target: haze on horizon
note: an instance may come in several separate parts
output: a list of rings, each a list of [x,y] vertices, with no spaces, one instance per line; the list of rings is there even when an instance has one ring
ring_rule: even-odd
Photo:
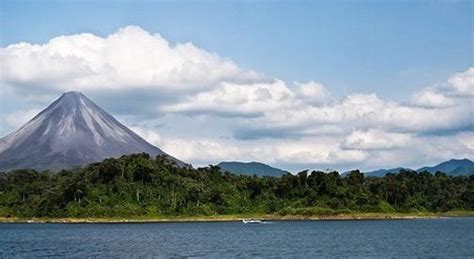
[[[92,4],[87,2],[61,3],[48,1],[44,4],[26,1],[1,1],[1,11],[0,138],[15,130],[65,91],[80,91],[151,143],[172,155],[195,166],[213,164],[223,161],[259,161],[292,171],[333,168],[341,171],[356,168],[367,170],[402,166],[416,168],[455,158],[474,158],[474,84],[472,4],[468,1],[431,2],[421,1],[380,4],[368,1],[363,3],[289,2],[254,3],[250,2],[201,3],[143,2],[139,6],[129,2]]]

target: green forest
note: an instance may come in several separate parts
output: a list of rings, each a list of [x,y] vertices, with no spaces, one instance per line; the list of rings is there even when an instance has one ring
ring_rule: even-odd
[[[164,157],[151,158],[148,154],[136,154],[122,157],[118,159],[109,159],[80,168],[56,172],[28,170],[19,170],[0,173],[0,217],[114,217],[198,215],[263,214],[288,215],[299,215],[336,214],[358,212],[390,213],[395,212],[443,212],[455,210],[474,211],[474,176],[449,176],[441,172],[434,174],[403,171],[398,174],[389,174],[384,177],[366,177],[358,171],[353,171],[343,178],[338,172],[302,171],[295,175],[289,174],[279,177],[263,177],[236,175],[221,171],[219,167],[213,166],[195,169],[177,167]]]

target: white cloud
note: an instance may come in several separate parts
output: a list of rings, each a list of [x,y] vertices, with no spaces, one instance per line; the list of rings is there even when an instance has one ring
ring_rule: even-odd
[[[337,146],[337,140],[332,138],[321,137],[319,138],[302,139],[290,141],[282,139],[269,141],[265,140],[247,141],[242,141],[226,139],[191,139],[167,138],[163,144],[163,149],[168,152],[185,161],[192,161],[195,166],[203,166],[209,164],[215,164],[221,161],[259,161],[271,164],[286,165],[292,167],[299,164],[312,165],[322,167],[339,163],[358,163],[364,161],[367,157],[367,152],[358,150],[346,150],[342,149]]]
[[[372,150],[383,149],[390,149],[404,146],[410,142],[411,138],[410,134],[384,132],[379,130],[372,129],[366,131],[356,130],[347,135],[342,145],[346,149]]]
[[[313,104],[318,104],[327,103],[330,99],[330,94],[328,90],[322,84],[311,81],[310,82],[304,83],[299,85],[297,91],[298,96],[304,100],[308,103]]]
[[[474,133],[468,132],[443,136],[405,136],[397,134],[385,133],[362,132],[365,143],[359,143],[351,149],[342,146],[347,137],[330,136],[310,137],[288,140],[284,139],[241,141],[233,139],[203,138],[164,138],[162,149],[185,161],[190,162],[195,166],[205,166],[209,164],[215,164],[221,161],[259,161],[295,172],[304,169],[317,169],[322,170],[329,168],[340,170],[357,169],[364,169],[368,170],[403,166],[416,168],[426,165],[435,164],[453,158],[472,158],[474,151]],[[370,138],[377,135],[390,137],[390,141],[381,141]]]
[[[147,129],[136,126],[129,127],[131,130],[137,134],[150,143],[156,146],[161,146],[162,144],[162,139],[158,132],[155,130],[151,129]]]
[[[474,96],[474,67],[470,67],[467,71],[460,73],[455,74],[454,76],[449,79],[449,83],[455,91],[456,94],[463,95]]]
[[[355,93],[336,100],[325,85],[313,81],[289,84],[276,78],[270,80],[253,71],[244,69],[230,60],[197,47],[190,43],[172,44],[158,34],[151,34],[136,26],[128,26],[106,37],[84,34],[57,37],[44,44],[18,43],[1,49],[0,94],[2,98],[19,93],[27,101],[48,99],[60,92],[68,90],[84,91],[120,111],[134,131],[153,144],[184,161],[202,165],[226,160],[259,161],[295,168],[314,167],[372,168],[382,166],[408,166],[427,161],[474,156],[473,130],[474,126],[474,67],[455,74],[443,83],[420,90],[405,102],[397,102],[380,98],[376,93],[363,94]],[[38,112],[25,106],[24,110],[11,113],[2,111],[2,124],[17,128]],[[126,107],[121,104],[124,98],[128,98]],[[205,115],[192,117],[186,115]]]
[[[27,110],[21,110],[5,115],[4,119],[8,126],[14,129],[16,129],[20,127],[24,124],[28,122],[30,120],[42,110],[38,109],[29,109]]]
[[[190,43],[172,45],[165,39],[158,34],[153,35],[137,26],[128,26],[104,38],[87,33],[53,38],[48,43],[40,45],[25,43],[14,44],[2,49],[0,53],[2,61],[2,80],[9,85],[15,86],[16,91],[28,86],[38,88],[42,87],[62,91],[66,90],[129,89],[171,89],[177,91],[181,89],[203,89],[223,80],[241,82],[251,81],[260,78],[255,72],[241,69],[236,64],[229,60],[199,48]]]
[[[170,138],[163,144],[163,149],[167,152],[185,161],[193,161],[194,166],[205,166],[208,164],[218,163],[220,161],[232,159],[233,160],[237,160],[241,158],[246,151],[241,149],[236,145],[229,145],[229,143],[224,143],[209,139],[188,139]]]
[[[474,67],[472,67],[463,72],[455,74],[448,79],[446,83],[438,85],[434,87],[430,87],[423,89],[415,94],[412,98],[412,102],[416,105],[428,107],[444,107],[456,105],[458,106],[466,104],[470,105],[472,110],[472,104],[474,96]]]
[[[180,102],[163,107],[163,110],[167,112],[200,113],[213,113],[224,116],[259,117],[267,113],[278,112],[288,109],[292,111],[302,108],[330,102],[330,96],[329,92],[323,85],[311,81],[306,83],[296,83],[295,87],[291,88],[283,81],[276,79],[271,82],[237,83],[223,82],[219,84],[212,90],[200,92],[195,95],[189,96]]]
[[[347,134],[354,130],[362,130],[377,129],[382,131],[391,132],[430,133],[472,127],[474,123],[472,119],[472,97],[468,96],[459,97],[459,90],[457,95],[450,94],[455,88],[453,83],[449,83],[449,91],[436,88],[427,88],[415,95],[411,103],[404,103],[382,100],[375,94],[355,94],[347,96],[339,101],[332,101],[326,88],[319,84],[312,82],[301,84],[295,87],[288,87],[281,79],[270,83],[239,84],[222,82],[213,89],[190,96],[176,103],[163,107],[163,111],[193,114],[211,114],[215,116],[232,117],[251,117],[242,121],[239,129],[247,133],[239,134],[247,136],[253,132],[268,133],[278,131],[274,136],[283,137],[286,131],[288,136],[300,135],[327,134],[323,129],[332,128],[333,132],[343,133]],[[448,82],[455,81],[466,89],[472,73],[470,68],[467,72],[456,74]]]
[[[250,120],[246,120],[246,124],[248,128],[257,129],[264,129],[268,131],[275,129],[287,129],[288,135],[293,135],[298,132],[304,135],[312,132],[317,134],[321,128],[330,126],[334,128],[340,128],[336,132],[348,133],[354,130],[360,130],[377,129],[385,131],[424,133],[472,127],[472,110],[467,103],[449,107],[439,108],[431,108],[408,105],[382,100],[374,94],[366,95],[359,95],[346,96],[343,100],[328,105],[318,106],[312,106],[308,105],[297,107],[292,107],[265,113],[264,116]]]
[[[287,87],[283,81],[279,80],[271,82],[262,82],[250,84],[243,84],[223,82],[218,85],[213,89],[209,91],[201,92],[193,96],[188,97],[182,102],[164,107],[163,110],[167,112],[202,113],[216,113],[225,116],[232,116],[236,115],[245,117],[272,111],[279,110],[297,105],[298,100],[294,100],[294,93]]]
[[[454,101],[452,99],[441,93],[440,93],[433,89],[426,89],[418,93],[412,98],[412,102],[416,105],[427,107],[446,107],[454,105]]]
[[[372,168],[383,165],[392,166],[420,165],[420,156],[425,161],[441,161],[436,159],[447,159],[455,157],[472,157],[474,150],[467,139],[474,125],[472,114],[472,96],[459,94],[449,78],[448,82],[439,87],[426,88],[414,95],[412,101],[405,103],[383,100],[375,94],[352,94],[338,101],[333,101],[325,87],[312,82],[290,87],[278,79],[271,83],[237,84],[221,83],[216,88],[193,95],[175,104],[165,107],[168,112],[195,114],[207,114],[215,118],[232,116],[236,122],[237,138],[253,140],[236,140],[232,143],[215,143],[206,150],[214,150],[212,154],[220,154],[219,158],[224,159],[258,160],[276,164],[315,166],[333,165]],[[195,155],[192,150],[186,150],[186,157],[192,160],[202,161],[207,157],[217,157],[202,151]],[[451,78],[461,77],[467,82],[466,73],[458,73]],[[239,146],[227,156],[228,147]],[[448,147],[445,152],[439,149],[444,146]]]

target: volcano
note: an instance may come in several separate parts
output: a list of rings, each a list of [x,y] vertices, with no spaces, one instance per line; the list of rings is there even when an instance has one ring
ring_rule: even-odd
[[[180,167],[188,165],[169,155],[146,141],[114,118],[81,93],[77,92],[66,92],[45,109],[16,131],[0,139],[0,171],[28,168],[39,170],[49,169],[53,170],[68,169],[109,158],[114,158],[129,154],[140,153],[147,153],[152,156],[163,155]]]

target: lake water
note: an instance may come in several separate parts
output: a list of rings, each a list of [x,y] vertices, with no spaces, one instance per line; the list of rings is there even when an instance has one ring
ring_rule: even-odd
[[[164,223],[142,224],[0,224],[0,257],[23,257],[42,256],[65,257],[228,257],[379,257],[474,257],[474,218],[449,218],[443,219],[403,220],[389,221],[290,221],[255,225],[248,225],[237,222],[219,223]]]

